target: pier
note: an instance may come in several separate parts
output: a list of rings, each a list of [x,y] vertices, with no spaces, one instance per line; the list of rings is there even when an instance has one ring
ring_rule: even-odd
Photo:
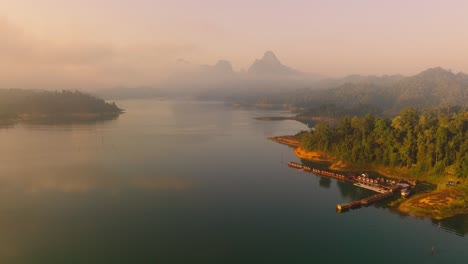
[[[338,180],[345,181],[349,182],[358,187],[367,189],[378,193],[378,194],[359,200],[353,201],[343,204],[338,204],[336,208],[338,212],[342,212],[346,211],[350,209],[360,208],[362,206],[367,206],[371,204],[391,197],[394,195],[394,191],[401,188],[395,181],[385,180],[383,178],[373,179],[369,178],[365,173],[359,176],[346,176],[342,174],[314,168],[299,163],[293,162],[289,162],[288,165],[293,168],[309,172],[325,177],[334,178]]]
[[[344,204],[338,204],[336,208],[338,212],[342,212],[351,209],[358,208],[362,206],[367,206],[375,202],[389,198],[393,196],[393,192],[389,191],[385,193],[382,193],[378,194],[360,200],[354,201]]]
[[[364,184],[358,182],[353,184],[353,185],[363,188],[368,189],[372,191],[381,193],[385,193],[389,192],[388,188],[383,188],[380,186],[373,186]]]
[[[344,181],[347,180],[348,180],[346,176],[342,174],[332,172],[324,170],[322,170],[314,168],[301,164],[294,162],[290,162],[289,161],[288,166],[301,170],[323,176],[333,178]]]

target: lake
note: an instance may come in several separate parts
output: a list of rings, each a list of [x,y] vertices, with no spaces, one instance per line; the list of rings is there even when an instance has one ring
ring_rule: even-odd
[[[70,124],[33,124],[21,123],[0,129],[0,263],[260,263],[335,263],[341,261],[352,263],[468,263],[468,217],[458,217],[439,222],[398,214],[380,204],[342,213],[335,212],[336,204],[367,196],[369,192],[346,183],[291,169],[285,164],[289,161],[300,162],[289,147],[270,141],[268,137],[295,133],[307,129],[306,125],[293,121],[258,121],[254,117],[291,115],[284,111],[271,111],[234,108],[218,102],[142,100],[124,100],[116,103],[127,112],[116,119],[101,122]]]

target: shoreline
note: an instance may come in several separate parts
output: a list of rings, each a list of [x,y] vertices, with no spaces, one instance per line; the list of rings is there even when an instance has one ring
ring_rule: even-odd
[[[309,121],[322,122],[335,123],[339,120],[335,118],[317,116],[295,115],[297,116],[282,117],[280,116],[274,116],[258,117],[254,118],[257,120],[266,121],[280,121],[285,120],[304,121]]]
[[[122,109],[121,111],[111,112],[88,113],[70,113],[48,114],[27,114],[29,113],[18,114],[17,118],[13,119],[20,120],[43,119],[46,118],[80,118],[84,119],[91,118],[102,117],[117,116],[121,114],[125,113]]]
[[[303,147],[299,147],[294,150],[294,154],[299,157],[303,159],[311,160],[317,162],[332,162],[336,158],[332,156],[325,152],[317,151],[308,151],[302,148]]]
[[[122,111],[114,112],[92,113],[78,113],[56,114],[18,114],[17,116],[13,117],[6,118],[0,119],[0,125],[11,125],[22,122],[32,122],[43,121],[58,120],[69,119],[69,121],[91,121],[102,118],[115,118],[126,112]]]
[[[390,206],[400,212],[417,217],[431,218],[436,220],[440,220],[457,216],[468,215],[468,186],[466,183],[456,187],[447,187],[417,194],[409,198]],[[408,179],[407,175],[408,171],[403,168],[390,168],[382,166],[370,165],[351,165],[339,160],[335,157],[327,153],[319,151],[308,151],[302,148],[300,140],[293,136],[278,136],[269,138],[278,143],[287,145],[295,149],[293,151],[297,157],[314,162],[325,162],[329,163],[328,169],[342,172],[347,171],[373,171],[390,178],[401,179]],[[445,179],[441,180],[439,178],[438,182],[427,181],[439,187]]]

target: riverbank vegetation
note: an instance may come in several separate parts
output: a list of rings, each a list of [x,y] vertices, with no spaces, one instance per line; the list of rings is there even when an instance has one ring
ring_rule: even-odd
[[[414,196],[398,205],[398,210],[402,212],[411,214],[417,216],[426,217],[430,217],[434,219],[442,219],[458,215],[468,214],[468,184],[463,184],[457,187],[452,187],[442,188],[435,191]]]
[[[314,129],[300,132],[295,136],[296,142],[289,136],[287,140],[288,145],[293,146],[301,145],[293,151],[298,157],[318,162],[327,161],[331,163],[330,169],[344,171],[376,171],[386,176],[394,178],[409,178],[431,183],[436,186],[436,190],[417,194],[409,199],[404,199],[393,205],[400,211],[414,215],[441,219],[468,213],[468,113],[465,107],[451,107],[422,111],[418,111],[412,108],[407,108],[393,119],[377,118],[370,114],[362,118],[346,116],[341,119],[336,126],[323,122],[316,125]],[[284,143],[283,137],[277,137],[272,139],[280,143]],[[447,181],[456,182],[455,186],[446,185]]]
[[[346,116],[341,119],[334,128],[327,123],[319,123],[312,131],[299,133],[304,150],[317,150],[327,152],[344,162],[356,164],[369,164],[391,168],[400,168],[413,178],[418,178],[438,183],[445,176],[451,176],[456,178],[465,179],[468,175],[468,116],[468,112],[460,107],[447,108],[420,112],[412,108],[405,109],[396,117],[392,119],[375,118],[373,115],[369,114],[362,118]]]

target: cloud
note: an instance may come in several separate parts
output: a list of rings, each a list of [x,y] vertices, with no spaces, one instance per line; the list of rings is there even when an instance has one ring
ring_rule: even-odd
[[[176,66],[178,58],[196,52],[197,47],[191,44],[156,43],[156,42],[122,44],[110,42],[95,42],[78,39],[71,41],[58,41],[54,38],[48,38],[35,35],[10,22],[7,18],[0,18],[0,80],[0,88],[39,88],[62,89],[89,89],[104,88],[125,85],[153,85],[165,78]]]
[[[3,63],[8,62],[14,61],[14,58],[20,56],[31,56],[32,51],[28,42],[33,40],[31,39],[27,39],[23,31],[19,28],[13,25],[7,20],[4,18],[0,17],[0,39],[3,41],[0,41],[0,55]]]

